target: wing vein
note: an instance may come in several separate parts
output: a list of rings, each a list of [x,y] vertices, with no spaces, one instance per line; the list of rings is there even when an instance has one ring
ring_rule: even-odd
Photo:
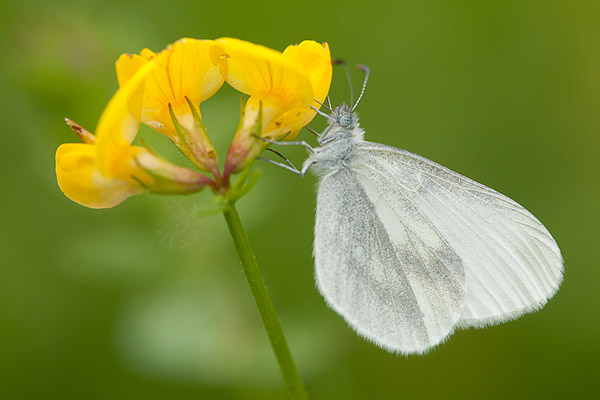
[[[484,240],[478,232],[478,230],[473,229],[469,229],[469,231],[475,234],[488,249],[492,253],[504,261],[509,270],[511,270],[514,276],[517,277],[517,281],[522,282],[517,273],[503,257],[491,246]],[[422,186],[431,196],[435,198],[462,222],[465,226],[469,226],[469,224],[465,222],[463,216],[452,209],[443,201],[442,201],[428,189]],[[527,302],[515,282],[510,281],[510,285],[514,288],[514,292],[520,297],[522,302]],[[381,176],[389,182],[389,179],[379,171],[366,164],[361,163],[360,165],[370,169]],[[474,220],[476,225],[490,233],[480,221]],[[479,216],[483,220],[485,219],[476,211],[467,206],[470,210]],[[501,266],[494,262],[497,268],[501,271]],[[531,296],[526,287],[522,287],[526,290],[524,292]],[[504,246],[498,239],[494,239],[494,241]],[[489,271],[485,263],[481,263],[484,268]],[[500,287],[504,286],[495,279],[494,280],[498,283]],[[510,252],[505,248],[506,252],[510,254]],[[448,193],[452,193],[451,191],[447,191]],[[516,306],[516,305],[513,301],[513,305]],[[464,246],[468,249],[470,247]],[[423,201],[425,200],[420,196]],[[489,274],[493,277],[493,274]]]
[[[502,303],[499,299],[484,283],[479,276],[475,277],[480,281],[481,285],[495,301],[497,303],[498,307],[504,310]],[[504,287],[500,283],[490,271],[487,266],[483,266],[489,276],[496,282],[497,286],[501,288]],[[361,164],[360,165],[369,169],[379,174],[389,181],[389,179],[376,169],[372,167],[367,164]],[[468,248],[467,244],[463,241],[461,237],[457,235],[457,239],[467,248]],[[430,205],[428,205],[433,212],[437,214]],[[445,220],[440,217],[440,220],[445,222]],[[430,218],[424,217],[428,220]]]
[[[406,155],[415,160],[425,162],[433,168],[437,167],[441,172],[446,172],[466,183],[471,183],[483,188],[486,192],[475,191],[431,173],[419,169],[401,159],[393,159],[397,162],[416,172],[425,174],[445,193],[451,194],[454,198],[458,199],[454,191],[446,189],[438,182],[444,182],[463,191],[467,191],[478,200],[495,210],[500,215],[518,225],[525,225],[537,230],[545,240],[552,240],[549,234],[518,219],[514,219],[497,208],[504,208],[515,211],[531,223],[542,224],[522,206],[492,189],[488,188],[457,173],[426,159],[408,152],[393,148],[387,149],[387,146],[382,149],[376,146],[371,146],[367,149],[378,151],[386,151],[398,155]],[[562,259],[557,254],[558,250],[544,242],[537,236],[527,235],[523,229],[517,231],[520,239],[530,251],[526,254],[508,235],[507,239],[518,252],[522,258],[515,257],[502,241],[498,240],[496,235],[494,241],[502,246],[507,253],[516,261],[520,271],[525,275],[535,288],[539,295],[543,296],[540,287],[532,277],[530,271],[523,262],[530,266],[533,260],[541,265],[551,265],[547,257],[536,244],[528,240],[529,237],[548,248],[557,259]],[[545,292],[554,286],[552,282],[556,280],[555,276],[549,276],[548,268],[542,268],[543,279],[538,269],[532,268]],[[490,196],[501,200],[505,203],[511,204],[511,208],[503,204],[491,203],[471,192],[480,193],[485,196]],[[495,231],[502,236],[501,232],[488,222],[491,229],[486,230],[491,234]],[[484,217],[471,207],[468,207],[485,222],[487,222]],[[507,263],[510,269],[516,274],[514,269]],[[447,208],[447,204],[440,202]],[[502,226],[507,227],[504,221]],[[432,191],[427,191],[433,196]],[[372,157],[375,162],[378,160]]]
[[[413,230],[402,222],[402,220],[395,210],[383,196],[384,200],[387,202],[390,207],[394,212],[398,219],[402,224],[403,227],[411,232],[416,236],[417,236],[414,230]],[[428,221],[432,229],[436,231],[440,238],[445,241],[443,237],[439,233],[430,219],[425,215],[420,212],[416,206],[415,208],[424,219]],[[390,182],[388,178],[379,171],[366,164],[359,163],[360,165],[367,168],[372,170],[377,173],[383,178],[389,182]],[[460,284],[460,280],[456,277],[454,272],[453,272],[444,264],[443,264],[446,269],[453,278]],[[362,173],[358,170],[354,170],[355,173],[362,174],[365,179],[370,180],[368,175]],[[407,203],[413,203],[404,193],[400,192],[405,199],[406,199]]]
[[[445,300],[437,283],[433,276],[431,271],[423,257],[416,247],[413,238],[418,240],[426,247],[425,242],[421,240],[416,232],[407,225],[403,223],[401,217],[384,196],[380,196],[378,199],[386,202],[388,206],[394,213],[397,219],[407,231],[411,232],[413,235],[407,235],[415,255],[416,253],[421,261],[421,265],[425,266],[425,270],[433,283],[434,283],[435,289],[448,313],[449,317],[451,313],[449,305]],[[430,252],[448,272],[451,277],[462,287],[462,283],[448,267],[438,256],[435,251],[431,250]],[[439,234],[428,218],[424,215],[415,207],[421,216],[430,223],[430,227]],[[368,175],[358,170],[352,170],[359,175],[362,175],[364,179],[371,181]],[[411,204],[413,203],[404,193],[400,192],[400,193],[405,199],[407,203]],[[401,265],[398,256],[396,247],[393,246],[395,254],[398,260],[398,264]],[[411,288],[414,294],[414,289],[411,284]],[[381,174],[380,175],[387,180],[387,178]],[[389,243],[393,243],[391,239]],[[372,169],[369,165],[368,168]],[[427,299],[428,303],[431,302]],[[443,240],[443,237],[439,237]],[[376,214],[378,218],[380,217]]]
[[[518,258],[513,255],[511,250],[507,248],[503,241],[498,239],[503,235],[489,223],[486,224],[486,218],[467,204],[462,204],[479,217],[482,221],[478,221],[458,213],[453,209],[440,200],[441,203],[468,227],[467,219],[486,231],[497,244],[501,246],[508,255],[519,265],[520,269],[528,279],[533,287],[540,293],[539,285],[534,281],[529,272],[522,264]],[[470,229],[490,251],[505,262],[505,266],[510,270],[516,279],[516,281],[510,281],[516,292],[524,303],[528,303],[535,300],[512,264],[493,247],[488,244],[483,237],[479,234],[478,230]],[[526,260],[526,258],[520,248],[513,243],[508,235],[506,238]],[[439,199],[433,192],[426,188],[424,188],[430,195]],[[530,301],[525,300],[523,296],[525,292],[531,297]],[[457,199],[456,195],[450,191],[448,192]],[[517,286],[516,282],[520,282],[522,287]],[[495,263],[498,268],[499,266],[497,263]]]
[[[484,194],[497,199],[514,207],[514,211],[518,211],[522,214],[524,208],[513,200],[490,188],[482,184],[464,176],[443,166],[425,158],[412,153],[388,146],[382,145],[382,147],[374,146],[363,146],[362,149],[377,152],[386,152],[394,154],[400,154],[414,160],[422,162],[433,168],[440,170],[451,176],[472,184],[478,188],[484,190],[477,190],[473,188],[467,189],[453,182],[430,173],[425,170],[418,170],[419,173],[423,173],[448,183],[462,190],[467,190]],[[417,171],[417,169],[412,165],[400,159],[394,160],[403,164],[412,170]],[[529,218],[529,214],[523,214]]]

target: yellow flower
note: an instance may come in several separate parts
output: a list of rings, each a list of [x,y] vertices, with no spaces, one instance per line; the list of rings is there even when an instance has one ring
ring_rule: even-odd
[[[283,53],[258,45],[232,38],[216,39],[210,53],[214,63],[220,66],[224,79],[236,89],[250,96],[244,108],[242,120],[227,154],[224,173],[226,177],[241,170],[265,148],[266,144],[253,136],[256,135],[275,140],[294,138],[302,128],[312,120],[316,113],[310,106],[318,108],[325,99],[329,89],[332,74],[331,59],[328,45],[310,41],[304,41],[298,45],[289,46]],[[257,127],[259,120],[261,125]]]
[[[254,136],[277,140],[292,139],[317,114],[311,107],[320,107],[328,92],[332,73],[330,53],[327,45],[308,40],[286,48],[283,53],[237,39],[224,38],[214,41],[183,38],[157,54],[145,48],[139,55],[125,54],[118,59],[116,66],[120,88],[108,104],[101,117],[95,135],[73,122],[67,121],[85,143],[61,145],[56,153],[56,169],[59,186],[68,197],[83,205],[94,208],[113,207],[130,196],[147,190],[160,193],[185,193],[197,191],[209,184],[215,192],[228,193],[230,175],[245,168],[268,145]],[[225,81],[250,97],[243,107],[240,124],[227,154],[223,176],[218,169],[218,159],[201,119],[199,105],[214,94]],[[214,180],[198,172],[171,164],[144,148],[132,145],[141,121],[170,138],[197,168],[213,174]]]
[[[147,63],[116,92],[104,111],[99,121],[95,136],[80,126],[68,120],[68,123],[84,142],[63,144],[58,149],[56,155],[56,171],[58,184],[65,195],[75,202],[91,208],[106,208],[115,206],[130,196],[148,189],[155,192],[187,192],[199,190],[213,182],[202,174],[168,163],[144,148],[130,145],[137,133],[142,107],[145,80],[156,66],[152,63]]]
[[[116,66],[119,83],[122,87],[132,78],[141,67],[151,60],[158,66],[147,77],[144,90],[141,121],[159,132],[168,136],[197,167],[218,177],[218,161],[216,153],[201,121],[198,105],[213,95],[224,83],[218,67],[212,63],[209,52],[214,41],[184,38],[176,42],[160,53],[155,53],[145,48],[139,55],[125,54],[118,59]]]

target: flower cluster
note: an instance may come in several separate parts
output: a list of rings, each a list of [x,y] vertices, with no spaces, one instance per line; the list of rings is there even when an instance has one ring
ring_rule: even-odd
[[[66,196],[78,203],[91,208],[106,208],[115,206],[130,196],[147,190],[156,193],[192,193],[209,186],[215,193],[227,193],[230,188],[230,176],[247,168],[268,144],[259,137],[275,140],[291,140],[317,114],[310,106],[318,108],[326,97],[330,85],[332,70],[328,45],[310,41],[287,47],[283,53],[238,39],[199,40],[184,38],[157,53],[145,48],[140,54],[124,54],[117,60],[116,67],[119,88],[102,113],[94,135],[74,122],[66,121],[84,142],[64,144],[56,152],[56,169],[58,184]],[[199,105],[217,92],[225,82],[249,97],[243,106],[240,124],[227,153],[222,174],[219,166],[219,160],[203,123]],[[170,139],[198,170],[186,168],[172,164],[144,147],[133,145],[141,122]]]

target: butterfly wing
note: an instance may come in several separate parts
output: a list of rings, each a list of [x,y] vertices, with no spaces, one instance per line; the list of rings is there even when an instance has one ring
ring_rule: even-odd
[[[520,205],[502,194],[422,157],[404,150],[380,144],[363,142],[352,159],[352,168],[370,176],[369,178],[388,201],[400,192],[407,202],[417,209],[445,240],[459,257],[464,267],[466,282],[466,296],[459,324],[463,326],[484,326],[509,320],[542,307],[557,290],[562,280],[563,262],[559,248],[549,232],[533,215]]]
[[[319,184],[318,192],[314,250],[317,286],[329,305],[344,317],[359,334],[389,350],[404,353],[420,353],[439,343],[450,334],[460,318],[465,296],[464,288],[465,280],[461,261],[427,219],[403,193],[401,187],[369,177],[371,171],[364,171],[357,162],[358,169],[345,168],[325,176]],[[388,197],[388,189],[394,192]]]

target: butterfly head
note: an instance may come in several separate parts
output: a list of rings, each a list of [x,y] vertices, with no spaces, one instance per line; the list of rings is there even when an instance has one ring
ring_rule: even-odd
[[[358,117],[354,112],[364,94],[370,71],[369,67],[362,65],[358,65],[357,68],[365,72],[365,77],[359,97],[355,103],[353,101],[353,92],[349,70],[345,62],[338,60],[333,64],[343,64],[346,68],[351,90],[351,98],[350,105],[344,104],[339,105],[333,109],[330,107],[324,106],[332,113],[329,115],[311,105],[315,111],[325,117],[329,120],[329,127],[323,132],[319,138],[319,142],[321,145],[344,138],[349,138],[361,140],[364,134],[358,123]]]
[[[330,115],[327,116],[329,120],[329,125],[325,131],[320,136],[318,140],[321,145],[347,138],[355,138],[362,139],[364,132],[360,127],[358,121],[358,116],[352,111],[348,105],[342,104],[333,109]]]
[[[351,128],[358,121],[357,117],[346,104],[341,104],[343,105],[338,106],[332,111],[331,115],[332,119],[331,124],[335,124],[340,126],[342,128]]]

